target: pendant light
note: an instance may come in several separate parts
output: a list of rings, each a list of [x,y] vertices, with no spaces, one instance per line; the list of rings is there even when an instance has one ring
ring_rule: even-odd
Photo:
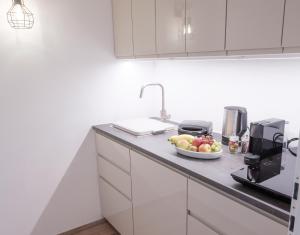
[[[34,16],[24,4],[23,0],[13,0],[12,6],[7,13],[7,18],[8,22],[12,28],[19,29],[30,29],[33,27],[34,21]]]

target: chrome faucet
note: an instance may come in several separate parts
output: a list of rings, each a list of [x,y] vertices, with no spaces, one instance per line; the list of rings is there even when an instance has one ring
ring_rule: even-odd
[[[143,97],[144,89],[149,86],[159,86],[161,88],[162,92],[162,108],[160,114],[160,119],[163,121],[165,121],[171,118],[171,115],[168,115],[166,110],[165,107],[165,93],[163,85],[158,83],[150,83],[152,84],[148,84],[144,86],[143,85],[140,91],[140,98],[142,98]]]

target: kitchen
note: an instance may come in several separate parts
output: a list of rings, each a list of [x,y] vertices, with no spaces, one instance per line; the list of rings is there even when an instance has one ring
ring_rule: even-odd
[[[248,112],[248,123],[274,117],[290,121],[287,128],[289,138],[298,137],[300,124],[298,119],[299,109],[297,102],[299,98],[299,72],[300,61],[297,53],[280,54],[276,53],[251,55],[243,54],[233,56],[215,55],[208,58],[200,54],[189,56],[177,55],[156,59],[157,55],[138,59],[118,59],[114,51],[115,36],[113,32],[112,5],[110,0],[62,1],[25,1],[26,6],[34,13],[34,26],[31,30],[12,29],[6,20],[6,14],[11,6],[11,1],[0,0],[0,29],[1,113],[1,178],[0,182],[1,234],[33,234],[43,235],[58,234],[103,219],[102,208],[99,198],[95,135],[92,126],[137,118],[159,116],[161,97],[161,91],[157,88],[147,88],[142,99],[139,98],[140,87],[149,83],[163,83],[166,94],[166,108],[173,121],[192,120],[212,120],[214,132],[222,133],[224,106],[235,105],[246,107]],[[268,42],[277,43],[273,38],[264,37]],[[166,145],[172,147],[165,137]],[[262,9],[274,9],[273,6]],[[279,26],[273,20],[272,25]]]

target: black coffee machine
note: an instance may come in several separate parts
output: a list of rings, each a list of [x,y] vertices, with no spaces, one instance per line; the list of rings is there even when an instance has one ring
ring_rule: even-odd
[[[259,163],[263,160],[269,157],[282,154],[284,137],[285,120],[277,119],[268,119],[262,121],[251,123],[250,128],[250,134],[249,153],[245,157],[245,164],[250,166],[255,165]]]
[[[285,120],[277,119],[268,119],[262,121],[251,123],[250,130],[250,134],[249,153],[245,155],[244,162],[246,166],[230,175],[237,181],[243,184],[259,188],[267,192],[279,197],[290,200],[292,194],[293,188],[292,180],[293,178],[295,162],[295,157],[283,152],[284,133],[285,125]]]

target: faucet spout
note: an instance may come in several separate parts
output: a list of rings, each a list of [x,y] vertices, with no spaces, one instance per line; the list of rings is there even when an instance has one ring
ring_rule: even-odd
[[[144,97],[143,96],[144,90],[146,87],[153,86],[159,86],[161,88],[162,94],[162,108],[160,114],[161,114],[160,117],[162,121],[165,121],[171,118],[171,116],[167,114],[167,112],[165,108],[165,90],[163,85],[159,83],[151,83],[146,85],[145,85],[141,87],[140,94],[140,98]]]

